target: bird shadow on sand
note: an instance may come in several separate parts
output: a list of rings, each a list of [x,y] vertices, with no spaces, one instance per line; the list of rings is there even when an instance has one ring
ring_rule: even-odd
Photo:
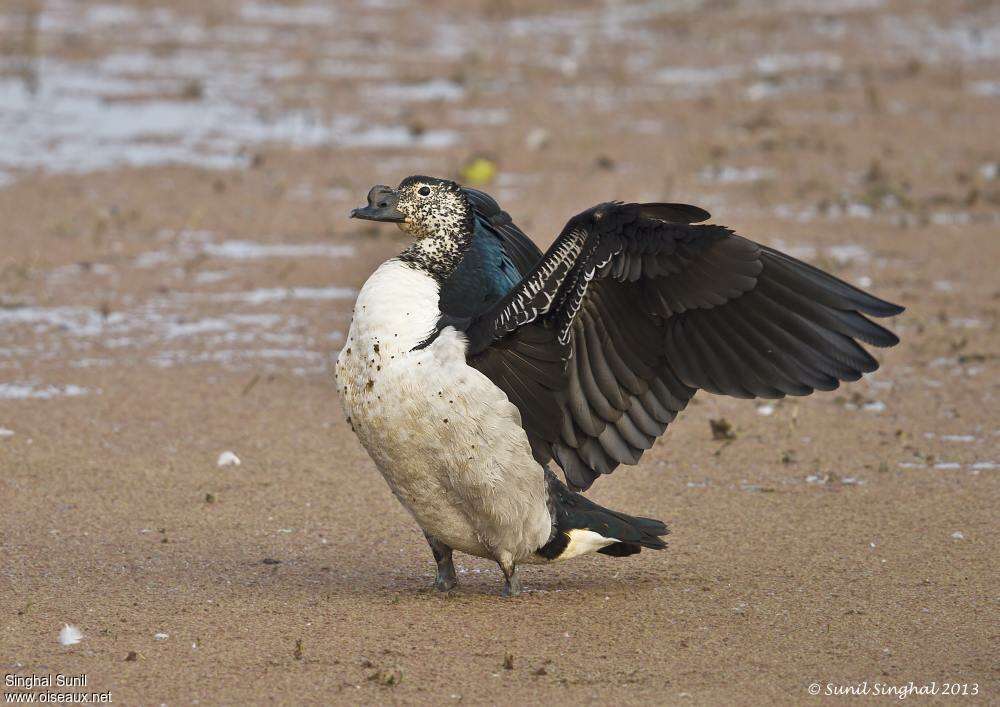
[[[487,566],[484,560],[475,564],[458,562],[458,585],[446,593],[433,588],[434,572],[430,562],[426,569],[414,568],[410,559],[393,568],[377,558],[370,558],[354,564],[318,565],[309,561],[290,563],[264,576],[257,575],[260,583],[317,588],[325,594],[348,596],[385,596],[396,602],[404,598],[443,600],[453,599],[498,598],[504,583],[500,569]],[[603,598],[609,594],[650,590],[667,582],[667,578],[658,576],[647,568],[603,568],[599,562],[586,562],[576,566],[526,567],[521,570],[521,578],[524,588],[521,598],[540,599],[549,595],[555,596],[567,592],[590,594]],[[247,574],[260,573],[260,568],[250,567]]]
[[[221,593],[251,597],[270,595],[305,601],[323,598],[354,597],[394,603],[411,598],[418,601],[456,599],[499,598],[504,580],[498,568],[487,560],[462,555],[456,556],[459,586],[446,593],[434,589],[434,565],[428,551],[426,559],[416,548],[378,546],[368,547],[327,545],[320,548],[256,544],[241,537],[218,537],[209,548],[202,542],[190,543],[181,538],[167,543],[127,543],[94,544],[82,564],[95,569],[89,579],[96,591],[108,577],[98,568],[116,566],[116,581],[129,585],[142,594],[174,595],[180,590],[189,597],[212,597]],[[520,570],[524,591],[520,598],[540,599],[568,592],[603,598],[608,595],[649,591],[678,582],[685,583],[668,564],[645,558],[614,559],[599,557],[587,557],[548,566],[524,565]]]

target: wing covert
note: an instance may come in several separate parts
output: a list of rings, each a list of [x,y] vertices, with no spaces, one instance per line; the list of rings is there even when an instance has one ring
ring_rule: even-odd
[[[879,299],[809,265],[715,225],[692,225],[702,211],[684,205],[607,203],[575,216],[519,285],[468,327],[470,364],[489,375],[519,409],[538,461],[556,460],[573,487],[586,490],[600,474],[610,473],[621,463],[636,464],[698,389],[739,397],[779,397],[832,389],[878,367],[876,360],[857,342],[890,347],[899,339],[867,318],[897,315],[902,308]]]

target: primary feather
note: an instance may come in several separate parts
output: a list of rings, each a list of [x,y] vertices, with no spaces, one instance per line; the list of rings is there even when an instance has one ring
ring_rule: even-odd
[[[867,317],[895,316],[903,310],[796,259],[741,237],[721,226],[684,224],[681,214],[699,215],[678,205],[606,203],[572,218],[554,243],[522,281],[468,327],[470,364],[487,374],[518,406],[539,461],[556,460],[572,486],[586,490],[600,474],[610,473],[620,463],[635,464],[698,389],[743,398],[806,395],[816,390],[831,390],[877,368],[877,361],[860,345],[891,346],[899,339]],[[550,365],[554,357],[563,363],[562,368]],[[537,343],[529,349],[522,343],[529,339]]]

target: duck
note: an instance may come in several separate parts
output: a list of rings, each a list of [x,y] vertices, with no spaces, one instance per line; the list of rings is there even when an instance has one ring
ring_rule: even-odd
[[[395,224],[413,239],[398,255],[381,264],[360,288],[347,337],[335,365],[336,386],[348,421],[392,492],[422,530],[436,564],[435,588],[446,592],[456,587],[455,551],[495,561],[503,577],[503,597],[523,592],[518,568],[526,564],[547,565],[594,553],[616,559],[666,547],[668,528],[663,521],[604,508],[583,495],[598,478],[640,460],[698,391],[741,398],[779,398],[832,390],[879,367],[865,346],[894,347],[899,337],[872,320],[900,314],[904,308],[874,296],[826,272],[709,221],[709,212],[688,204],[605,202],[572,216],[544,254],[487,193],[441,178],[413,175],[394,188],[377,184],[350,217]]]

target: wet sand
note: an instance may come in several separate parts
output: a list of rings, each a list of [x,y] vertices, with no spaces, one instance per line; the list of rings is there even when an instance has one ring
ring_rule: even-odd
[[[103,5],[17,0],[0,10],[0,652],[4,675],[88,674],[88,691],[112,691],[115,703],[717,703],[807,702],[809,685],[977,683],[973,704],[997,700],[997,524],[1000,417],[996,412],[1000,165],[995,126],[1000,97],[1000,15],[991,3],[843,1],[588,3],[572,14],[549,3],[257,3],[135,2]],[[542,246],[577,212],[606,199],[688,201],[743,235],[786,250],[908,308],[890,323],[903,343],[877,354],[884,368],[860,382],[809,398],[750,402],[700,394],[641,463],[599,481],[591,495],[602,504],[669,522],[669,550],[623,559],[592,557],[524,572],[525,596],[500,600],[501,576],[488,562],[459,556],[460,589],[444,597],[432,590],[433,564],[421,534],[389,492],[343,418],[330,375],[357,289],[377,264],[405,246],[401,233],[347,220],[370,186],[421,173],[454,177],[476,155],[492,160],[499,171],[487,188]],[[81,628],[82,642],[61,647],[57,635],[65,622]],[[728,419],[736,438],[713,440],[709,420]],[[239,456],[240,466],[216,466],[225,450]]]

